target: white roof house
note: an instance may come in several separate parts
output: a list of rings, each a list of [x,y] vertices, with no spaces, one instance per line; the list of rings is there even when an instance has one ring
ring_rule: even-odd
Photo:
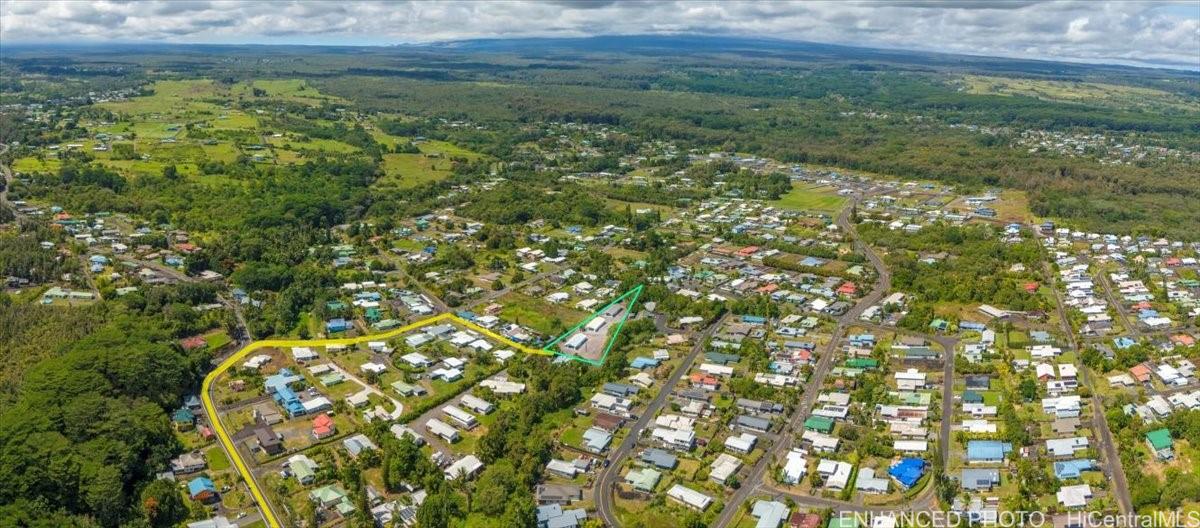
[[[243,363],[243,368],[251,370],[257,370],[267,363],[271,361],[272,357],[264,354],[260,354],[252,357]]]
[[[994,423],[987,420],[979,419],[972,419],[962,421],[962,430],[968,433],[993,433],[997,432],[997,425]]]
[[[806,429],[802,434],[801,439],[806,442],[810,443],[813,450],[819,452],[832,452],[836,450],[840,440],[836,437],[816,431]]]
[[[464,394],[461,399],[462,405],[473,411],[483,414],[488,414],[494,410],[494,404],[470,394]]]
[[[432,363],[428,357],[418,352],[412,352],[401,356],[401,359],[411,366],[417,368],[424,368],[430,366]]]
[[[679,449],[689,450],[694,446],[695,438],[695,432],[691,430],[681,430],[662,427],[655,427],[651,433],[653,438],[672,448]]]
[[[926,384],[926,374],[914,368],[910,368],[905,371],[895,373],[894,376],[898,389],[904,391],[910,391],[925,388]]]
[[[488,388],[497,394],[522,394],[525,390],[525,383],[511,382],[512,381],[493,379],[488,379],[481,382],[480,386]]]
[[[1086,449],[1089,445],[1088,437],[1076,437],[1046,440],[1046,448],[1048,453],[1054,457],[1067,457],[1074,456],[1075,452],[1079,450]]]
[[[580,469],[575,465],[573,463],[558,459],[552,459],[546,466],[546,471],[568,478],[574,478],[579,473]]]
[[[432,433],[440,437],[449,442],[454,442],[459,439],[459,435],[456,429],[444,422],[436,418],[430,418],[426,423],[426,428]]]
[[[782,482],[789,484],[795,484],[800,482],[804,477],[807,472],[807,462],[804,451],[793,449],[786,454],[786,461],[781,471],[780,477]]]
[[[318,354],[312,349],[308,347],[293,347],[291,351],[294,359],[297,361],[310,361],[318,358]]]
[[[752,451],[757,441],[757,437],[749,433],[742,433],[738,436],[731,436],[725,439],[724,444],[726,448],[738,453],[746,454]]]
[[[742,465],[742,461],[736,457],[727,453],[721,453],[713,463],[710,472],[709,477],[716,482],[723,484],[740,469]]]
[[[570,350],[579,350],[583,348],[589,340],[587,334],[577,333],[568,338],[564,344],[563,347]]]
[[[701,511],[705,510],[714,500],[710,497],[702,493],[683,486],[679,484],[676,484],[668,490],[667,495],[671,498],[685,505]]]
[[[713,376],[730,376],[734,373],[734,369],[732,367],[724,365],[719,365],[707,363],[703,363],[698,367],[700,371]]]
[[[1065,508],[1081,508],[1086,506],[1087,502],[1092,496],[1092,492],[1089,484],[1078,484],[1080,485],[1064,486],[1055,494],[1058,500]]]
[[[604,328],[607,324],[607,320],[602,317],[596,317],[587,323],[584,327],[586,331],[591,332],[597,332]]]
[[[925,453],[928,449],[928,442],[923,440],[895,440],[892,447],[897,451],[908,453]]]
[[[818,462],[817,472],[825,478],[825,487],[839,490],[844,489],[847,485],[853,466],[846,462],[825,459]]]
[[[448,466],[444,471],[444,475],[447,480],[453,480],[462,477],[469,479],[478,473],[485,465],[474,455],[468,455]]]

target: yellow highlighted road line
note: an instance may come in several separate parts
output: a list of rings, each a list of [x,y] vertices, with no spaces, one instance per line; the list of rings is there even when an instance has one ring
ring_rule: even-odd
[[[387,340],[421,327],[445,320],[449,320],[523,352],[530,354],[549,356],[554,354],[544,350],[532,348],[515,342],[510,339],[450,313],[443,313],[383,333],[347,338],[296,340],[276,339],[255,341],[232,354],[206,376],[202,384],[201,397],[206,414],[214,432],[250,490],[263,515],[264,520],[270,528],[283,528],[253,477],[221,422],[210,394],[212,385],[215,379],[251,352],[264,348],[281,348],[305,346],[355,345],[370,341]]]

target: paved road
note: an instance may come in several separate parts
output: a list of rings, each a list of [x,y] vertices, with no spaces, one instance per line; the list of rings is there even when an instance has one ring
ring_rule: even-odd
[[[689,353],[666,381],[655,397],[641,414],[621,444],[607,455],[608,466],[602,469],[593,486],[594,502],[601,520],[608,526],[613,527],[619,526],[614,511],[613,496],[622,463],[636,445],[643,431],[663,406],[681,377],[689,371],[696,358],[704,351],[706,341],[724,322],[728,317],[727,313],[695,337],[695,343]]]
[[[1111,489],[1120,507],[1122,513],[1133,513],[1132,502],[1121,460],[1103,411],[1105,407],[1099,392],[1096,388],[1090,368],[1082,368],[1084,384],[1092,394],[1092,415],[1093,429],[1098,437],[1099,446],[1104,455],[1105,463],[1105,472],[1112,484]],[[1051,287],[1055,297],[1056,308],[1059,314],[1063,332],[1078,357],[1081,349],[1069,322],[1059,288],[1057,276],[1048,265],[1043,265],[1043,271],[1047,277],[1047,282]]]
[[[858,326],[876,331],[891,332],[919,337],[938,344],[943,348],[943,374],[941,424],[939,435],[939,445],[941,449],[942,467],[946,468],[949,464],[953,413],[954,409],[953,381],[956,352],[960,339],[954,336],[934,335],[865,322],[858,322]]]
[[[242,478],[238,481],[248,486],[247,492],[254,496],[254,490],[261,490],[266,489],[256,473],[250,467],[246,471],[237,472]],[[248,453],[244,455],[237,451],[239,442],[228,441],[230,442],[217,442],[229,460],[242,460],[253,462],[253,457]],[[274,528],[278,526],[270,521],[284,519],[271,501],[266,500],[264,495],[263,500],[256,500],[257,506],[261,512],[264,507],[268,514],[265,519],[269,528]],[[210,422],[210,427],[215,431],[223,431],[223,427],[214,421],[218,419],[215,409],[209,408],[205,414],[205,419]],[[205,402],[213,402],[216,385],[211,383],[207,383],[207,392]],[[245,480],[249,476],[249,481]]]
[[[1141,328],[1130,316],[1124,304],[1115,296],[1113,286],[1109,278],[1107,273],[1102,272],[1098,274],[1099,281],[1102,285],[1106,299],[1116,310],[1123,326],[1126,332],[1136,338],[1141,337],[1143,333]]]
[[[848,207],[843,209],[837,218],[836,223],[842,231],[853,238],[856,249],[867,257],[877,274],[876,283],[870,292],[856,303],[849,311],[840,317],[832,337],[822,353],[804,392],[802,399],[789,421],[779,433],[779,438],[751,470],[742,487],[733,494],[713,524],[717,528],[727,527],[744,502],[763,487],[765,474],[768,467],[786,453],[791,447],[792,433],[807,419],[824,383],[824,379],[830,370],[839,345],[850,326],[861,324],[860,316],[869,307],[879,302],[891,288],[891,274],[877,254],[857,237],[855,227],[849,218],[851,208],[859,202],[857,196]]]

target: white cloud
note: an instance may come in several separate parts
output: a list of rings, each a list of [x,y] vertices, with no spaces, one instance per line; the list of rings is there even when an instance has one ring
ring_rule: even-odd
[[[389,2],[192,0],[129,2],[107,0],[90,2],[17,0],[0,2],[0,37],[9,42],[148,41],[219,43],[360,44],[413,43],[484,37],[579,36],[603,34],[702,33],[795,39],[838,44],[1075,61],[1157,64],[1200,69],[1200,6],[1193,0],[1185,2],[1131,2],[962,0],[958,2],[913,0],[889,2],[853,1],[827,2],[611,1],[602,0],[543,2],[526,1],[486,2],[481,1]]]

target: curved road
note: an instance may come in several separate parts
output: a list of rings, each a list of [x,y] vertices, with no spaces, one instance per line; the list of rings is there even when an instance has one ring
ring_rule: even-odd
[[[831,369],[839,344],[845,336],[849,327],[860,323],[859,317],[869,307],[879,302],[891,288],[891,274],[877,254],[857,237],[855,227],[849,218],[851,208],[857,204],[860,197],[856,197],[851,204],[843,209],[835,221],[842,231],[853,238],[856,249],[864,254],[877,272],[876,282],[870,293],[859,300],[854,306],[838,319],[837,326],[830,341],[826,346],[808,382],[801,401],[791,419],[779,433],[778,438],[769,451],[762,456],[752,469],[745,482],[726,503],[713,525],[718,528],[728,526],[735,514],[741,510],[741,505],[764,485],[764,476],[771,463],[781,457],[790,449],[794,431],[807,419],[824,383],[824,379]]]
[[[695,337],[696,341],[689,353],[666,381],[655,397],[642,413],[620,445],[609,453],[606,466],[600,472],[593,487],[594,502],[601,520],[608,526],[614,527],[619,526],[614,512],[613,495],[619,470],[624,460],[631,452],[646,427],[662,407],[680,378],[689,371],[697,356],[704,350],[706,341],[729,317],[725,314]]]

